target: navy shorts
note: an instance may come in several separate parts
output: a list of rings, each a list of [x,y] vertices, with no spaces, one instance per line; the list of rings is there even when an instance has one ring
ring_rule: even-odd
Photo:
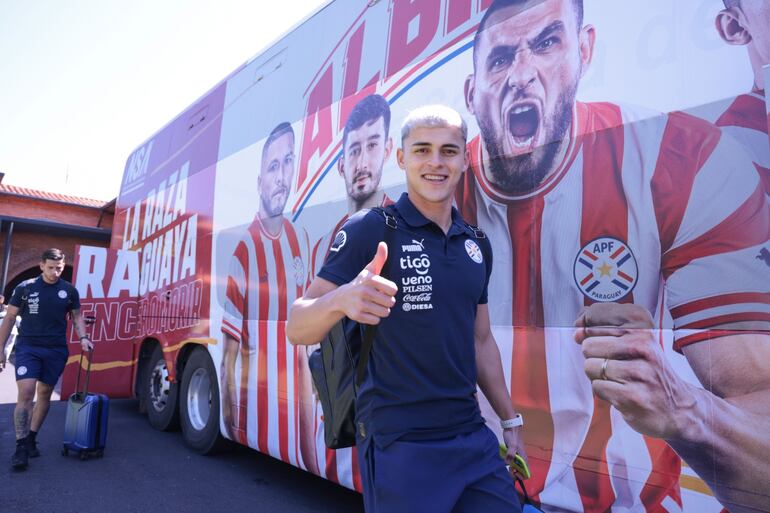
[[[15,370],[16,380],[29,379],[36,379],[46,384],[55,386],[66,365],[68,357],[68,348],[65,346],[43,346],[24,344],[16,344],[15,349]]]
[[[449,439],[424,441],[407,441],[399,440],[385,447],[380,447],[368,437],[363,441],[357,439],[359,463],[363,483],[365,509],[366,513],[517,513],[521,511],[520,501],[514,487],[514,482],[499,454],[498,440],[492,431],[485,426],[473,432]]]

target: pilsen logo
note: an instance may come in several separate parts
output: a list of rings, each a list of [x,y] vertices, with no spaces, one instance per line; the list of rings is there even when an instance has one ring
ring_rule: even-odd
[[[370,1],[364,4],[363,10],[337,43],[309,84],[304,94],[306,102],[304,128],[298,167],[297,188],[300,194],[294,208],[295,212],[325,167],[329,166],[333,156],[339,151],[344,124],[355,105],[367,95],[378,93],[389,96],[388,86],[391,77],[396,78],[400,70],[462,36],[469,37],[492,0],[391,0],[387,2]],[[384,16],[386,8],[389,16],[389,24],[367,23],[367,18]],[[384,46],[384,59],[371,57],[381,55]]]

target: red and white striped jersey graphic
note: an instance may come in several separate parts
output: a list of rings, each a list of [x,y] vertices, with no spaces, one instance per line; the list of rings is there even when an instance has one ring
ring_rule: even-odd
[[[307,281],[306,257],[308,250],[308,240],[305,232],[300,239],[288,219],[284,220],[280,236],[274,237],[268,234],[258,219],[250,225],[238,244],[230,260],[222,326],[222,331],[241,343],[239,358],[236,362],[239,386],[237,411],[233,412],[238,441],[284,461],[300,466],[299,434],[299,408],[301,398],[298,375],[297,351],[306,349],[293,347],[287,339],[285,327],[289,309],[294,300],[303,294]]]
[[[361,492],[363,491],[356,446],[334,450],[326,448],[324,437],[323,413],[320,401],[316,399],[314,403],[316,424],[315,429],[315,441],[317,462],[321,477],[325,478],[349,488]]]
[[[766,113],[766,103],[764,90],[760,90],[695,108],[688,112],[713,123],[741,143],[756,166],[765,185],[766,192],[770,197],[770,140],[768,136],[768,119]]]
[[[495,247],[493,272],[489,283],[489,310],[514,405],[525,417],[524,435],[533,475],[527,485],[539,500],[558,511],[679,511],[682,503],[679,487],[680,460],[664,442],[638,435],[607,402],[595,399],[583,368],[584,358],[573,338],[573,324],[583,306],[599,301],[634,302],[660,318],[658,302],[665,287],[666,307],[673,317],[677,348],[704,339],[704,328],[746,319],[770,320],[770,297],[764,264],[755,257],[768,240],[770,217],[764,193],[753,165],[735,141],[723,135],[716,127],[684,113],[661,114],[636,112],[610,103],[576,104],[571,142],[558,169],[534,192],[518,197],[497,192],[485,174],[479,137],[470,142],[471,168],[459,186],[456,201],[465,219],[486,231]]]

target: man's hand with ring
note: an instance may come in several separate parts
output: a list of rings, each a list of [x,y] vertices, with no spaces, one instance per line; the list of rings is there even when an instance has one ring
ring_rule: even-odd
[[[591,383],[594,394],[612,404],[635,430],[645,435],[666,439],[677,438],[686,427],[691,409],[696,405],[692,386],[681,380],[666,361],[662,348],[653,330],[653,322],[650,314],[643,308],[634,304],[597,303],[585,309],[576,321],[575,341],[582,345],[582,351],[585,358],[584,370]]]
[[[605,358],[602,364],[600,376],[601,381],[602,380],[606,380],[608,379],[606,373],[609,362],[609,358]]]

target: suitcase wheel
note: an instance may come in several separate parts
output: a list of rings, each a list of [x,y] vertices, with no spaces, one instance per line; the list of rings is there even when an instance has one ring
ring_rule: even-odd
[[[84,452],[80,452],[80,454],[79,455],[81,460],[87,460],[89,457],[88,453]]]
[[[98,456],[96,457],[102,458],[104,455],[104,449],[99,449],[96,454]]]
[[[68,448],[64,447],[61,450],[62,457],[63,456],[68,456],[69,452]]]

